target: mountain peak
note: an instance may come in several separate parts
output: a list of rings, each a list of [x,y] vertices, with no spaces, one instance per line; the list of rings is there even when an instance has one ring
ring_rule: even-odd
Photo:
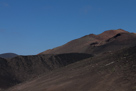
[[[116,30],[109,30],[105,31],[97,36],[99,36],[99,37],[103,39],[107,39],[112,37],[118,34],[119,33],[130,33],[122,29],[118,29]]]
[[[124,33],[128,33],[128,32],[122,29],[119,29],[115,30],[109,30],[105,31],[99,35],[106,34],[111,34]]]
[[[111,30],[105,31],[102,33],[98,35],[92,34],[87,35],[77,39],[71,41],[61,46],[48,50],[47,50],[43,52],[38,54],[52,54],[69,53],[87,53],[94,54],[103,53],[104,51],[112,51],[114,46],[114,50],[119,50],[121,48],[125,47],[129,47],[135,45],[136,43],[132,41],[136,41],[136,35],[134,34],[132,34],[122,29],[118,29],[116,30]],[[103,49],[101,52],[100,49]],[[104,49],[105,47],[105,50]]]

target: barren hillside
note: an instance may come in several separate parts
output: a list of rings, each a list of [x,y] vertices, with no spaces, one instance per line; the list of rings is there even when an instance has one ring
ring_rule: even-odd
[[[37,55],[25,56],[18,56],[11,58],[5,59],[0,57],[0,90],[3,91],[136,91],[136,41],[136,33],[130,33],[121,29],[117,30],[109,30],[102,33],[98,35],[92,34],[87,35],[83,37],[71,41],[65,44],[56,48],[45,51]]]
[[[9,91],[136,91],[136,60],[135,62],[136,56],[136,45],[135,47],[123,49],[119,51],[115,52],[112,52],[104,55],[100,55],[95,57],[86,59],[69,65],[65,67],[55,70],[47,74],[41,76],[31,81],[20,84],[8,90]]]
[[[136,35],[132,33],[130,33],[124,30],[120,29],[116,30],[109,30],[102,33],[98,35],[90,34],[85,36],[78,39],[73,40],[61,46],[51,49],[45,51],[39,54],[51,54],[68,53],[82,53],[97,54],[109,51],[117,50],[121,48],[128,47],[130,47],[136,45],[136,42],[133,41],[136,41]]]

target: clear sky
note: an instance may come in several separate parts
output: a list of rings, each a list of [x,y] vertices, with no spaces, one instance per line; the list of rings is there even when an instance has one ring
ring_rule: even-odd
[[[97,34],[101,33],[106,30],[114,29],[118,29],[120,28],[130,32],[136,32],[136,0],[0,0],[0,54],[3,53],[11,52],[16,53],[20,55],[32,55],[37,54],[48,49],[50,49],[59,46],[68,42],[69,41],[92,33]]]

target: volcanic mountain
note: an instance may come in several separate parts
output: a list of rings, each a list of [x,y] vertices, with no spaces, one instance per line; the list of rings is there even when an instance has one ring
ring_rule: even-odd
[[[107,54],[98,55],[90,58],[79,61],[61,68],[40,76],[39,77],[34,79],[15,86],[7,90],[8,91],[136,91],[136,46],[134,46],[134,47],[122,49],[118,51],[114,52],[111,52]]]
[[[135,62],[136,56],[136,33],[130,33],[121,29],[117,30],[109,30],[102,33],[98,35],[90,34],[75,40],[73,40],[63,45],[56,48],[45,51],[37,55],[25,56],[18,56],[8,59],[0,58],[0,89],[3,91],[136,91],[136,60]]]
[[[61,46],[51,49],[45,51],[39,54],[52,54],[69,53],[81,53],[98,54],[103,53],[105,52],[117,50],[122,48],[134,46],[136,43],[136,42],[133,41],[136,41],[136,35],[134,33],[130,33],[124,30],[120,29],[116,30],[109,30],[102,33],[98,35],[90,34],[85,36],[78,39],[73,40]]]

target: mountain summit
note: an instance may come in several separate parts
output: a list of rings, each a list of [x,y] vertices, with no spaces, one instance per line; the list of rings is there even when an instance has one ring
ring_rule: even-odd
[[[117,50],[121,48],[128,47],[132,46],[136,44],[134,41],[136,41],[136,35],[132,33],[130,33],[122,29],[118,29],[116,30],[109,30],[102,33],[98,35],[93,34],[87,35],[83,37],[73,40],[61,46],[51,49],[45,51],[39,54],[39,55],[42,54],[52,54],[69,53],[83,53],[98,54],[104,52],[115,50]],[[102,47],[105,48],[104,51],[102,50],[98,52],[99,49],[102,49]],[[117,46],[116,44],[117,42]],[[107,47],[104,47],[105,46]]]

